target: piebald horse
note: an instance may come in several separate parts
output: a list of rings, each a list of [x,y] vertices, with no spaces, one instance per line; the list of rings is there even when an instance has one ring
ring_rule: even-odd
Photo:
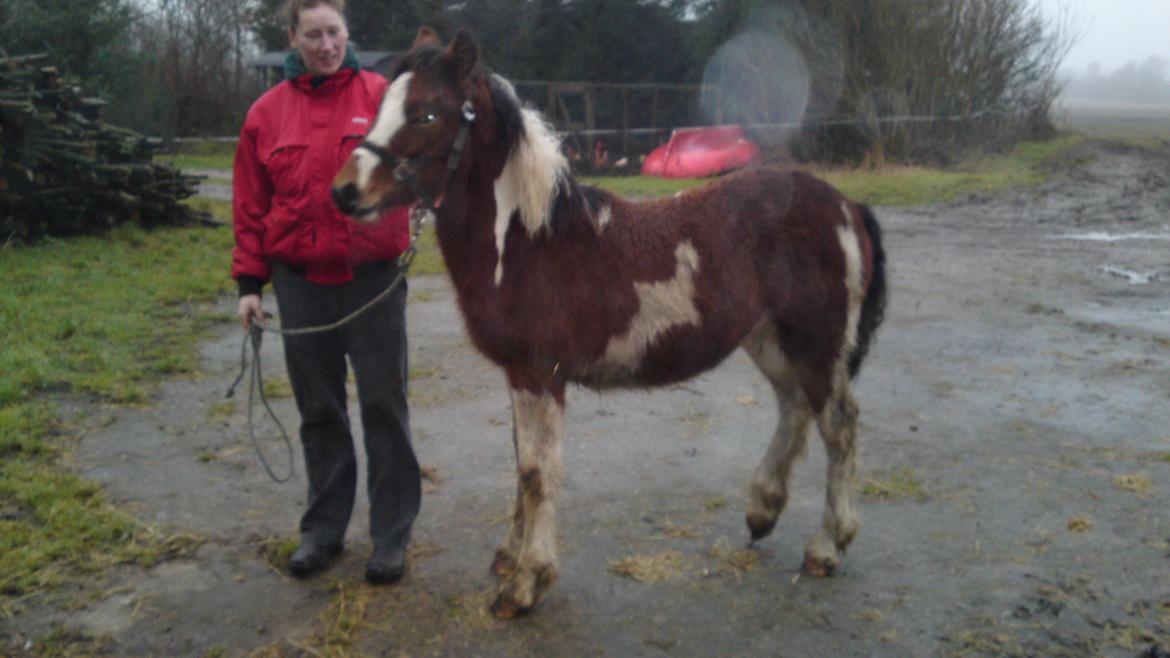
[[[476,43],[462,31],[447,46],[425,26],[391,71],[391,83],[369,134],[336,176],[332,190],[339,209],[358,220],[373,221],[384,207],[420,201],[434,212],[438,241],[473,345],[504,370],[511,395],[518,484],[511,527],[497,549],[491,569],[504,579],[492,611],[505,618],[529,610],[555,581],[557,570],[555,504],[562,481],[561,443],[566,384],[573,383],[599,390],[656,386],[685,380],[715,366],[742,346],[773,387],[780,410],[779,425],[750,483],[746,522],[753,541],[769,535],[785,505],[792,462],[804,452],[808,426],[815,422],[828,450],[827,492],[822,526],[806,546],[803,567],[808,574],[831,575],[861,525],[850,494],[855,465],[858,410],[850,386],[884,313],[884,257],[878,224],[867,207],[850,201],[829,185],[803,172],[771,167],[747,169],[670,198],[633,202],[573,181],[555,135],[537,112],[522,106],[511,84],[479,64]]]

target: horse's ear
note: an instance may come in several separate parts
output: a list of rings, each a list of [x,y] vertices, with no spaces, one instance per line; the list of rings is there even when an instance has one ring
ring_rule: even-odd
[[[420,28],[412,45],[412,49],[427,46],[439,46],[441,43],[438,34],[431,28],[425,25]]]
[[[478,56],[477,46],[471,36],[465,30],[459,30],[445,53],[445,58],[454,71],[458,80],[466,79],[477,62]]]

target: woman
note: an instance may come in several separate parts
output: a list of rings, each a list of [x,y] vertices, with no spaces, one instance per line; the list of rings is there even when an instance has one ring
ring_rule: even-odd
[[[331,179],[371,126],[388,83],[383,77],[362,70],[348,41],[344,0],[287,0],[284,9],[292,51],[285,63],[285,80],[258,99],[246,116],[235,159],[233,208],[235,239],[232,273],[239,286],[238,314],[245,328],[266,317],[260,300],[263,284],[271,280],[284,328],[329,324],[347,315],[387,288],[398,273],[397,257],[409,244],[407,208],[394,208],[370,228],[364,228],[336,211],[330,196]],[[421,487],[418,463],[411,447],[406,397],[407,361],[404,313],[407,286],[403,280],[391,296],[336,331],[284,338],[284,352],[301,422],[300,432],[308,477],[308,504],[300,523],[301,543],[289,560],[289,570],[299,578],[324,569],[342,549],[356,490],[356,460],[346,407],[346,355],[356,378],[367,459],[372,551],[365,577],[371,583],[395,582],[403,575],[411,525],[418,513]]]

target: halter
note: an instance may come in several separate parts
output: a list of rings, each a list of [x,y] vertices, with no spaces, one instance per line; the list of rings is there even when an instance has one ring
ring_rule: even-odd
[[[434,212],[440,207],[451,177],[460,164],[470,126],[476,119],[476,112],[470,100],[466,100],[461,107],[461,125],[448,153],[446,166],[437,199],[421,186],[417,178],[417,164],[424,159],[416,158],[396,158],[389,153],[387,149],[368,140],[361,142],[357,148],[363,148],[377,156],[383,164],[391,167],[392,176],[396,181],[406,183],[422,203],[421,210],[425,212]]]

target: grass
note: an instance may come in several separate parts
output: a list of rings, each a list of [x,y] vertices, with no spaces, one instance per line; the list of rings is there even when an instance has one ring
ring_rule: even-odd
[[[883,478],[876,477],[867,479],[862,483],[861,490],[862,495],[888,500],[909,500],[924,501],[930,497],[921,480],[911,468],[905,468],[900,471],[889,473]]]
[[[446,271],[442,255],[439,249],[433,224],[429,224],[423,230],[416,245],[417,255],[410,269],[410,275],[425,275],[444,274]]]
[[[0,303],[0,329],[5,337],[5,349],[0,355],[0,371],[7,374],[0,386],[0,404],[19,403],[39,393],[58,391],[87,392],[112,402],[144,402],[147,383],[155,376],[194,372],[197,356],[194,347],[208,321],[191,304],[210,301],[228,291],[231,236],[227,229],[180,229],[149,232],[122,226],[104,236],[47,241],[30,248],[6,248],[0,262],[0,277],[9,282]]]
[[[965,196],[994,193],[1014,189],[1033,187],[1047,180],[1052,163],[1068,150],[1084,141],[1083,136],[1067,135],[1050,141],[1020,143],[1008,154],[982,157],[966,161],[951,171],[905,166],[889,166],[873,169],[813,169],[815,173],[853,199],[866,204],[906,207],[948,202]]]
[[[685,179],[668,179],[646,176],[631,176],[627,177],[582,177],[577,180],[582,183],[600,188],[625,197],[636,198],[653,198],[671,195],[695,187],[700,186],[712,180],[695,178]]]
[[[145,403],[152,383],[167,375],[196,372],[198,341],[216,316],[202,312],[199,306],[227,292],[231,237],[228,228],[176,228],[149,232],[128,226],[115,229],[103,236],[44,241],[32,247],[6,246],[0,255],[0,277],[9,283],[0,302],[0,335],[5,336],[5,348],[0,354],[0,512],[0,594],[18,597],[98,574],[115,563],[152,564],[166,556],[189,549],[197,539],[166,536],[112,506],[98,486],[66,473],[57,463],[63,445],[60,437],[70,432],[50,394],[68,392],[111,403]]]

